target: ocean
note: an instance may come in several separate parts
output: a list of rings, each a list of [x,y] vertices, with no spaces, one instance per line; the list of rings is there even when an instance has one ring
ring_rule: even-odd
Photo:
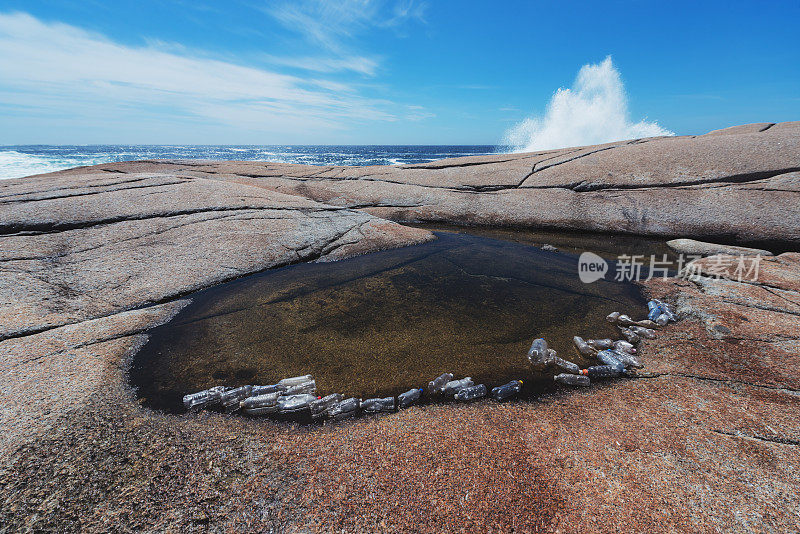
[[[446,158],[490,154],[505,152],[505,147],[486,145],[437,145],[433,146],[417,145],[348,145],[344,146],[322,145],[140,145],[19,145],[15,146],[0,146],[0,179],[17,178],[75,167],[113,162],[148,159],[248,160],[315,165],[390,165],[423,163]]]

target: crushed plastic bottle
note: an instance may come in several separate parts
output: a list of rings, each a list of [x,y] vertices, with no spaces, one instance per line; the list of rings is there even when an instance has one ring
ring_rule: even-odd
[[[399,408],[406,408],[416,403],[421,397],[423,391],[422,387],[418,389],[412,389],[403,393],[399,395],[397,399]]]
[[[296,394],[292,395],[279,397],[277,403],[277,411],[282,414],[295,413],[309,408],[311,402],[317,400],[317,396],[310,394]]]
[[[288,387],[284,393],[284,395],[288,396],[302,394],[314,394],[316,391],[316,384],[314,380],[311,380]]]
[[[252,388],[251,384],[244,386],[228,390],[222,393],[219,401],[222,407],[228,412],[232,412],[239,409],[241,401],[251,396]]]
[[[629,327],[629,329],[641,338],[652,339],[656,337],[656,332],[651,329],[634,325]]]
[[[187,410],[197,409],[201,409],[216,403],[220,400],[222,394],[226,389],[222,386],[216,386],[209,389],[186,395],[183,398],[183,404]]]
[[[532,368],[536,371],[542,371],[552,363],[555,352],[551,352],[548,348],[547,342],[542,337],[534,340],[528,352],[527,356]]]
[[[554,376],[554,381],[563,384],[573,386],[590,386],[590,380],[588,376],[580,374],[574,374],[565,373]]]
[[[668,324],[669,320],[668,316],[665,314],[661,313],[656,317],[655,322],[658,326],[664,326]]]
[[[665,315],[667,321],[677,321],[677,318],[667,304],[657,299],[652,299],[647,303],[649,311],[648,315],[648,319],[652,320],[660,324],[658,319],[661,315]]]
[[[614,324],[618,324],[617,323],[620,316],[620,312],[615,311],[606,316],[606,320],[610,323]]]
[[[452,396],[459,390],[463,388],[473,386],[474,383],[471,377],[466,377],[459,380],[452,380],[448,382],[443,387],[441,391],[443,395],[448,396]]]
[[[246,398],[240,401],[240,407],[245,410],[276,406],[280,394],[276,392],[274,393],[269,393]]]
[[[444,373],[433,380],[428,383],[428,389],[430,393],[435,393],[440,392],[447,383],[453,379],[453,373]]]
[[[591,379],[620,377],[619,376],[624,372],[617,367],[610,365],[602,365],[598,366],[593,366],[586,368],[588,369],[581,370],[581,374],[586,376]]]
[[[638,343],[640,341],[640,337],[634,332],[630,329],[626,327],[622,327],[618,327],[621,334],[629,343],[634,344]]]
[[[334,405],[328,412],[328,414],[331,419],[338,420],[346,418],[355,415],[358,411],[361,404],[361,399],[355,398],[348,398]]]
[[[287,387],[276,384],[272,385],[253,385],[251,395],[256,396],[272,393],[280,393],[286,391]]]
[[[512,380],[506,384],[496,387],[491,390],[491,395],[496,401],[501,401],[516,395],[521,389],[523,384],[523,380]]]
[[[483,384],[480,384],[472,386],[466,387],[458,390],[454,396],[454,399],[458,401],[468,401],[480,398],[486,396],[487,392],[487,387]]]
[[[325,416],[328,411],[335,405],[343,400],[343,396],[337,392],[312,401],[309,405],[311,415],[313,419],[319,419]]]
[[[283,379],[278,382],[277,386],[283,386],[287,388],[308,382],[314,380],[311,374],[305,375]]]
[[[635,347],[630,343],[626,341],[619,340],[614,342],[612,348],[617,351],[624,352],[631,354],[635,354],[637,351]]]
[[[600,339],[586,340],[586,343],[592,348],[596,350],[601,350],[613,348],[614,341],[608,338]]]
[[[553,356],[553,361],[554,365],[570,373],[577,374],[580,370],[579,366],[571,361],[565,360],[557,356]]]
[[[242,408],[243,412],[248,415],[255,416],[273,414],[277,412],[278,408],[277,403],[276,405],[260,407],[256,408]]]
[[[364,400],[361,404],[361,408],[363,412],[368,413],[391,412],[395,411],[395,402],[394,397],[387,397],[385,398],[373,398]]]
[[[610,350],[611,354],[626,367],[632,367],[641,368],[642,366],[636,357],[629,353],[622,351]]]
[[[578,336],[573,336],[573,342],[579,352],[584,355],[593,355],[597,350],[582,338]]]
[[[648,319],[644,320],[637,321],[636,320],[635,325],[639,327],[651,329],[656,328],[659,326],[657,323]]]
[[[614,366],[618,368],[621,373],[625,369],[625,363],[621,362],[616,353],[609,350],[605,350],[598,352],[597,357],[599,361],[606,365]]]

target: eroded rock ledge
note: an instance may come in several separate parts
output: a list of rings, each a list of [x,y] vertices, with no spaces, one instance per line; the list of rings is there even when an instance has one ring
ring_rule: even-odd
[[[677,303],[684,320],[647,344],[644,356],[650,377],[546,397],[540,403],[421,408],[308,432],[270,423],[207,413],[179,418],[141,410],[124,382],[127,359],[147,337],[142,332],[178,312],[187,293],[241,275],[295,262],[326,260],[431,239],[429,232],[397,224],[409,220],[593,230],[753,242],[793,249],[800,241],[797,194],[800,189],[800,123],[746,125],[696,137],[656,138],[538,153],[465,158],[397,167],[311,167],[250,162],[136,162],[104,165],[0,182],[0,407],[0,523],[15,528],[72,530],[201,529],[261,530],[282,527],[356,531],[412,530],[629,531],[797,530],[800,525],[800,372],[800,255],[791,252],[764,259],[757,280],[742,283],[728,272],[719,280],[702,271],[695,280],[652,281],[648,291]]]

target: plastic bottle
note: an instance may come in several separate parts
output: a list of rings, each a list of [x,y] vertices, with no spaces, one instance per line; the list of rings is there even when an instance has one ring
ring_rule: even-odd
[[[477,385],[471,386],[463,388],[457,391],[454,396],[454,399],[458,401],[468,401],[476,399],[483,397],[487,394],[487,387],[483,384],[479,384]]]
[[[361,404],[361,408],[363,412],[368,413],[389,412],[393,412],[395,409],[395,402],[394,397],[388,397],[384,398],[373,398],[364,400]]]
[[[629,343],[634,344],[638,343],[640,341],[640,337],[634,332],[630,329],[626,327],[622,327],[618,327],[621,334]]]
[[[636,354],[636,348],[630,343],[626,341],[618,340],[613,343],[613,350],[622,352],[626,352],[630,354]]]
[[[608,338],[604,338],[606,339],[586,340],[586,343],[591,347],[596,350],[600,350],[613,348],[614,342]]]
[[[277,386],[283,386],[287,388],[301,384],[313,380],[312,374],[305,375],[283,379],[278,382]]]
[[[616,324],[620,316],[620,312],[615,311],[606,316],[606,320],[612,324]]]
[[[637,321],[634,324],[639,327],[648,328],[650,329],[657,328],[659,325],[655,322],[651,320],[647,319],[643,320]]]
[[[616,323],[623,326],[629,326],[635,324],[635,320],[634,322],[628,315],[624,314],[621,314],[617,316]]]
[[[454,395],[457,391],[465,387],[469,387],[475,385],[471,377],[466,377],[459,380],[452,380],[448,382],[443,387],[441,391],[444,396],[450,396]]]
[[[617,367],[610,365],[601,365],[599,366],[592,366],[581,371],[581,374],[586,376],[591,379],[619,377],[623,372]]]
[[[537,371],[543,371],[552,361],[554,353],[549,350],[546,342],[542,337],[534,340],[528,352],[527,356],[533,369]]]
[[[606,365],[614,366],[618,368],[621,373],[624,370],[625,366],[620,360],[616,354],[609,350],[605,350],[598,352],[597,357],[599,361]]]
[[[282,396],[279,397],[277,403],[277,409],[278,413],[286,414],[287,413],[295,413],[303,410],[309,408],[310,403],[318,399],[316,396],[311,394],[294,394],[296,395]]]
[[[521,389],[523,384],[522,380],[512,380],[506,384],[496,387],[491,390],[491,395],[496,401],[501,401],[516,395]]]
[[[655,324],[656,324],[660,326],[664,326],[669,322],[669,318],[666,314],[660,313],[655,319]]]
[[[652,339],[656,337],[656,333],[654,330],[634,325],[628,328],[640,337],[648,339]]]
[[[355,415],[357,413],[361,403],[361,399],[355,398],[348,398],[334,405],[328,412],[329,417],[333,419],[338,420]]]
[[[311,415],[313,419],[319,419],[325,416],[328,411],[336,404],[343,400],[343,396],[337,392],[312,401],[309,405]]]
[[[671,309],[669,305],[657,299],[652,299],[651,303],[652,302],[660,309],[662,313],[666,315],[670,321],[677,321],[677,318]],[[648,305],[649,307],[649,302]]]
[[[222,386],[216,386],[209,389],[186,395],[183,398],[184,407],[188,410],[197,409],[201,409],[218,402],[220,399],[222,394],[226,389]]]
[[[286,391],[283,394],[287,396],[293,395],[304,394],[314,394],[316,391],[316,384],[314,380],[310,380],[305,382],[288,387]]]
[[[626,352],[622,351],[618,351],[612,350],[611,354],[626,367],[634,367],[641,368],[642,366],[636,357]]]
[[[253,385],[251,395],[256,396],[273,393],[277,393],[284,392],[287,387],[276,384],[272,385]]]
[[[572,374],[565,373],[554,376],[554,381],[563,384],[573,386],[590,386],[590,380],[588,376],[580,374]]]
[[[220,398],[220,403],[227,412],[232,412],[238,410],[241,401],[251,396],[252,389],[252,385],[246,385],[223,392]]]
[[[580,369],[578,365],[570,361],[561,358],[557,356],[553,356],[553,363],[558,367],[570,373],[577,374]]]
[[[399,395],[397,399],[399,408],[406,408],[417,402],[421,397],[423,389],[419,388],[420,389],[412,389],[403,393]]]
[[[579,352],[584,355],[593,355],[597,350],[582,338],[578,336],[573,336],[573,342]]]
[[[280,394],[276,392],[274,393],[269,393],[250,397],[240,401],[240,407],[245,410],[258,408],[262,408],[276,405]]]
[[[447,383],[453,379],[453,373],[444,373],[428,383],[428,389],[430,393],[435,393],[440,392]]]
[[[277,404],[270,406],[259,407],[253,408],[243,408],[243,412],[249,415],[256,416],[272,414],[277,412],[278,408]]]

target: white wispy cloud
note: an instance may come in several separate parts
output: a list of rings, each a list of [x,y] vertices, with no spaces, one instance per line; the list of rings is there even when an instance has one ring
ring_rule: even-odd
[[[45,23],[25,13],[0,14],[0,105],[7,110],[13,107],[16,112],[52,116],[77,115],[111,120],[123,117],[136,117],[144,121],[170,117],[182,120],[210,119],[219,123],[261,131],[289,133],[311,128],[341,128],[344,121],[375,120],[396,121],[393,103],[360,96],[356,88],[338,81],[303,78],[211,58],[205,53],[153,43],[138,47],[120,44],[104,36],[62,23]],[[373,73],[375,66],[363,60],[359,66],[344,67],[348,59],[341,59],[342,63],[308,63],[307,68],[322,73],[345,69]]]

